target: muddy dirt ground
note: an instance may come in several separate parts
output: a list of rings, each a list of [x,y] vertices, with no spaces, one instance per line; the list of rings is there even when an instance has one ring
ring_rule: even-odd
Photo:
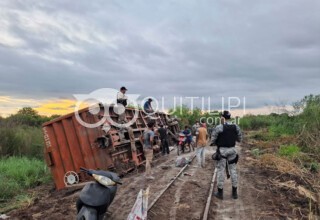
[[[294,203],[287,196],[286,192],[281,193],[270,186],[268,179],[279,174],[262,169],[256,166],[256,161],[244,145],[241,151],[241,155],[238,166],[239,176],[239,199],[234,201],[231,197],[231,184],[229,179],[225,181],[224,195],[225,199],[221,201],[213,197],[211,202],[211,206],[209,212],[209,219],[307,219],[306,206],[309,204],[302,200],[299,209],[299,203]],[[206,166],[205,168],[196,167],[196,158],[192,163],[184,172],[190,175],[182,174],[154,206],[148,214],[148,219],[156,220],[171,219],[202,219],[203,213],[209,190],[210,184],[214,170],[214,161],[210,159],[213,152],[213,147],[207,147]],[[126,219],[136,199],[136,197],[140,189],[150,186],[150,192],[149,203],[151,203],[171,179],[174,178],[181,168],[175,167],[176,152],[174,151],[168,156],[164,156],[158,159],[154,164],[153,168],[155,180],[145,181],[142,171],[131,174],[123,179],[123,185],[118,188],[118,191],[113,203],[109,208],[108,219],[122,220]],[[70,189],[58,191],[53,191],[53,185],[37,187],[33,192],[36,198],[30,206],[15,210],[6,214],[12,219],[75,219],[76,213],[75,203],[80,189]],[[191,157],[195,152],[182,155]]]
[[[209,160],[212,152],[208,152],[206,158],[206,162],[205,168],[197,167],[196,157],[193,161],[190,166],[186,169],[184,173],[189,175],[181,175],[173,184],[163,195],[152,208],[149,213],[149,219],[157,220],[168,219],[199,219],[202,215],[207,197],[210,184],[214,170],[213,160]],[[149,201],[153,201],[154,197],[159,193],[155,191],[151,197]],[[173,167],[172,175],[175,175],[179,170]],[[170,182],[167,180],[163,180],[163,182]]]

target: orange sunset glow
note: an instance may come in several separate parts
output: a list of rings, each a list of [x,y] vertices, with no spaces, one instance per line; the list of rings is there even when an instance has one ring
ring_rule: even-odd
[[[64,115],[69,113],[74,112],[75,108],[76,100],[68,99],[54,99],[44,100],[26,99],[18,98],[7,96],[0,96],[0,116],[5,117],[10,116],[8,115],[14,114],[20,109],[24,107],[32,107],[41,115],[49,116],[54,115]],[[268,114],[272,112],[278,112],[279,108],[275,106],[263,106],[265,107],[256,108],[236,109],[231,110],[235,116],[239,116],[241,117],[247,114]],[[82,108],[87,107],[87,104],[83,103],[79,107]],[[287,106],[286,109],[288,110],[292,110],[292,107]]]
[[[5,117],[15,113],[20,109],[24,107],[31,107],[35,109],[40,115],[44,115],[48,116],[53,115],[63,115],[74,111],[74,107],[76,102],[75,100],[65,99],[58,99],[46,100],[24,99],[7,96],[0,96],[0,116]]]

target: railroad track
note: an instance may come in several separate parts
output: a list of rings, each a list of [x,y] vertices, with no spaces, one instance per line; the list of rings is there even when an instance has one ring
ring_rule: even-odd
[[[211,182],[208,196],[204,212],[202,220],[207,220],[209,216],[209,212],[212,199],[213,192],[215,185],[216,176],[217,172],[217,168],[215,168],[213,174]]]
[[[189,168],[196,156],[194,154],[190,163],[181,168],[177,175],[172,179],[169,182],[153,200],[149,205],[148,210],[148,216],[152,217],[149,219],[162,219],[165,215],[169,219],[182,219],[187,217],[183,217],[177,215],[177,207],[181,205],[185,205],[185,201],[180,200],[187,200],[190,198],[182,198],[186,196],[186,194],[183,194],[183,185],[187,183],[197,184],[197,178],[190,179],[185,181],[178,178]],[[214,168],[211,176],[207,178],[205,183],[201,183],[205,184],[208,190],[206,195],[202,195],[203,200],[206,196],[205,204],[201,204],[201,207],[197,210],[198,214],[197,218],[205,220],[209,219],[211,203],[213,198],[212,197],[215,184],[216,174],[216,168]],[[197,192],[193,191],[187,196],[192,197],[197,197]],[[193,174],[197,174],[198,170],[194,170]],[[203,186],[199,186],[203,193]],[[192,204],[190,204],[190,208],[194,208]],[[213,165],[212,160],[209,166]],[[158,214],[162,212],[167,212],[163,214]],[[162,206],[167,202],[166,206]]]
[[[182,173],[189,165],[189,164],[186,164],[179,172],[166,186],[161,192],[153,201],[149,206],[148,209],[148,211],[151,210],[151,209],[156,203],[160,198],[167,190],[178,178]],[[191,164],[196,156],[195,154],[192,158],[190,163]]]

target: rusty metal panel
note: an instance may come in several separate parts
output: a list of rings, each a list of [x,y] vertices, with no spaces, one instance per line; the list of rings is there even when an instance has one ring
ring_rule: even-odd
[[[64,175],[65,171],[64,167],[64,163],[62,161],[58,144],[57,144],[55,135],[53,129],[52,125],[48,125],[48,126],[43,127],[43,131],[45,142],[45,158],[51,158],[49,163],[47,159],[47,163],[50,169],[57,188],[63,188],[65,185],[63,180],[63,176],[60,174]]]
[[[77,137],[80,148],[82,152],[83,158],[85,165],[85,167],[96,167],[96,165],[91,147],[87,147],[91,145],[90,144],[87,138],[87,133],[85,127],[84,127],[77,121],[75,117],[72,117],[72,119]]]
[[[66,173],[71,171],[75,173],[80,182],[85,181],[84,176],[79,173],[80,167],[85,167],[91,169],[101,169],[106,170],[111,169],[116,172],[124,174],[133,170],[138,166],[144,164],[143,148],[139,138],[147,126],[149,118],[143,111],[130,108],[126,108],[125,114],[127,120],[131,120],[134,116],[134,111],[138,111],[138,117],[132,125],[124,131],[120,131],[117,127],[111,126],[109,122],[103,124],[110,127],[109,131],[102,130],[103,126],[88,128],[81,125],[77,120],[74,113],[68,114],[43,124],[43,132],[45,143],[45,156],[47,164],[51,171],[57,190],[66,187]],[[168,115],[164,113],[155,113],[156,121],[156,125],[162,124],[168,126],[170,135],[175,136],[179,130],[179,126],[177,122]],[[78,112],[81,119],[85,122],[90,123],[94,123],[98,122],[105,112],[102,106],[100,112],[96,115],[91,114],[87,108],[83,109]],[[113,110],[114,107],[110,106],[109,115],[114,121],[118,121],[118,116]]]
[[[62,119],[62,124],[66,133],[65,135],[67,140],[68,147],[70,151],[71,157],[75,168],[79,167],[83,167],[85,165],[84,161],[84,157],[83,157],[79,142],[76,135],[74,126],[73,125],[72,118],[68,118],[63,120]]]
[[[55,123],[53,125],[54,132],[56,136],[57,145],[59,149],[61,158],[62,161],[66,172],[75,170],[75,167],[73,163],[69,146],[67,142],[65,132],[62,123],[62,121]]]

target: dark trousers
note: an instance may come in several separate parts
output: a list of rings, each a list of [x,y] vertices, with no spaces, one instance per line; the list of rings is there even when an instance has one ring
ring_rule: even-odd
[[[161,139],[162,149],[162,154],[167,154],[165,153],[169,154],[170,152],[169,151],[169,147],[168,140],[166,139]]]

